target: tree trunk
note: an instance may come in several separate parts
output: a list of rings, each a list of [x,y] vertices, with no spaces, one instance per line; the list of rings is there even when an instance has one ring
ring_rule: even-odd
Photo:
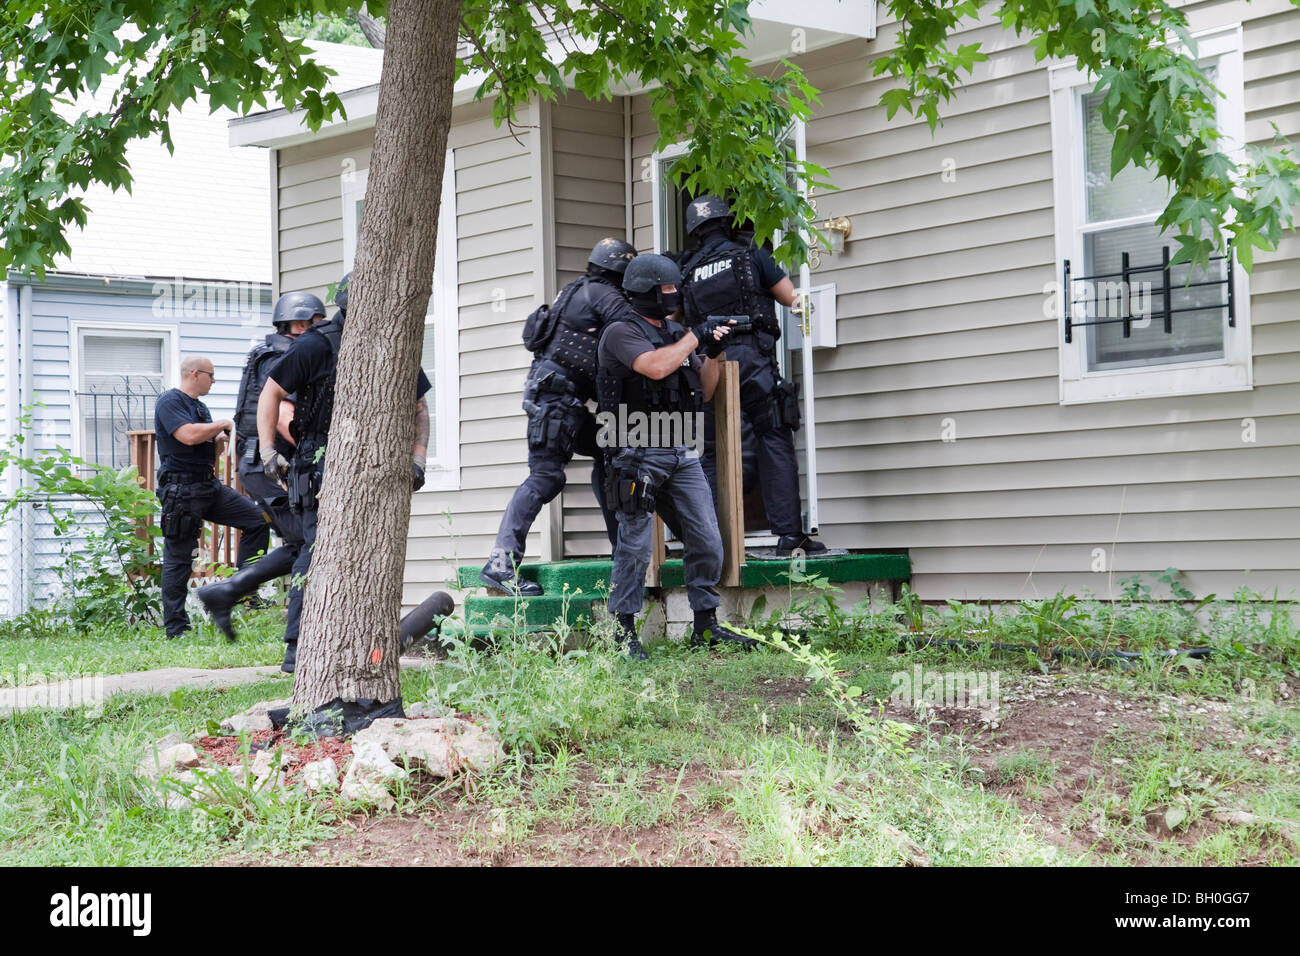
[[[349,307],[338,362],[334,411],[328,440],[317,537],[305,593],[293,701],[313,709],[335,697],[389,701],[400,696],[398,624],[412,489],[412,451],[415,429],[415,383],[423,339],[424,318],[431,291],[444,159],[450,119],[460,0],[393,0],[388,7],[386,42],[367,194],[349,296]]]

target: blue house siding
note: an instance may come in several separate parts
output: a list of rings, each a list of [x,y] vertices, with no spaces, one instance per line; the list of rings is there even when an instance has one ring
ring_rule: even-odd
[[[11,358],[26,344],[30,354],[30,377],[6,392],[0,379],[0,395],[9,395],[0,413],[4,433],[15,431],[21,406],[35,402],[33,450],[53,450],[60,445],[89,460],[96,451],[81,424],[78,396],[84,357],[78,347],[82,333],[109,332],[165,333],[161,389],[177,385],[180,361],[188,355],[205,354],[214,364],[216,383],[205,399],[215,418],[231,417],[243,364],[248,350],[270,330],[270,288],[264,284],[165,279],[154,280],[51,275],[45,284],[31,284],[29,314],[17,314],[15,294],[7,297],[4,341],[0,341],[0,375],[19,364]],[[0,526],[0,615],[13,615],[32,603],[44,603],[57,594],[57,570],[65,543],[54,535],[47,516],[33,510]],[[152,399],[137,406],[142,426],[152,428]],[[11,495],[13,476],[3,477],[0,492]],[[10,276],[10,290],[26,284]]]

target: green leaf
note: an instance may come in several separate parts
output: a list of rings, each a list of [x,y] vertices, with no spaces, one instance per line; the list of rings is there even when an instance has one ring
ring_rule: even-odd
[[[1166,810],[1165,817],[1165,823],[1169,830],[1173,831],[1187,820],[1188,816],[1187,810],[1180,806],[1171,806]]]

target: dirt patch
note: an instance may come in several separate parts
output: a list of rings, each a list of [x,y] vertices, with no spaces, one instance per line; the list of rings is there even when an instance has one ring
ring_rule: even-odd
[[[614,826],[594,821],[597,804],[613,785],[597,780],[591,770],[581,769],[567,793],[572,795],[577,808],[566,820],[546,815],[520,834],[511,820],[512,813],[527,813],[528,807],[494,807],[476,802],[459,789],[443,787],[428,793],[426,807],[420,813],[380,817],[352,816],[342,823],[335,837],[306,851],[300,863],[310,866],[353,865],[367,866],[682,865],[740,865],[740,833],[731,813],[711,806],[696,806],[696,789],[719,779],[716,774],[687,772],[678,784],[676,771],[653,771],[643,780],[642,793],[657,795],[672,789],[671,806],[663,821],[649,826]],[[226,861],[239,866],[258,861],[241,859]]]
[[[1064,682],[1052,676],[1027,675],[1001,696],[999,707],[932,707],[919,712],[895,700],[886,707],[889,716],[927,727],[931,732],[954,736],[967,748],[971,763],[980,773],[971,778],[1013,801],[1030,816],[1045,839],[1070,853],[1102,858],[1121,850],[1105,837],[1109,827],[1095,798],[1101,793],[1115,796],[1105,811],[1111,822],[1129,819],[1128,798],[1132,789],[1123,772],[1128,760],[1125,744],[1163,733],[1161,719],[1174,712],[1196,717],[1205,738],[1234,739],[1242,733],[1233,721],[1231,705],[1210,701],[1189,702],[1161,694],[1135,700],[1123,698],[1100,687]],[[1222,824],[1204,818],[1170,831],[1161,808],[1145,813],[1145,826],[1153,853],[1157,844],[1195,845],[1222,828]],[[1128,862],[1145,862],[1141,850],[1127,855]],[[1255,759],[1276,759],[1275,755],[1262,750]],[[1090,794],[1094,798],[1089,808],[1082,805]]]

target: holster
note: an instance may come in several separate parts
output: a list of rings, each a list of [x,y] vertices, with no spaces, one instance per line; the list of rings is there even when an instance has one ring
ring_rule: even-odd
[[[643,469],[633,464],[615,468],[611,461],[605,472],[605,492],[606,502],[611,511],[621,511],[630,515],[654,512],[656,488],[652,477]]]
[[[571,410],[578,406],[567,406],[564,402],[550,401],[536,405],[525,398],[524,406],[528,414],[528,444],[530,449],[535,450],[546,448],[553,449],[566,456],[571,455],[579,426],[575,412]]]
[[[296,457],[290,468],[288,478],[288,498],[290,509],[296,514],[301,514],[305,511],[313,511],[317,509],[321,478],[321,471],[317,463],[304,461]]]
[[[795,383],[784,380],[779,380],[771,396],[771,412],[773,427],[778,428],[788,427],[792,431],[796,431],[801,427],[802,419],[799,404],[799,390]]]
[[[160,528],[164,538],[174,540],[195,537],[202,531],[202,518],[194,514],[192,508],[192,496],[186,493],[186,485],[175,483],[164,485],[160,497],[162,508]]]

